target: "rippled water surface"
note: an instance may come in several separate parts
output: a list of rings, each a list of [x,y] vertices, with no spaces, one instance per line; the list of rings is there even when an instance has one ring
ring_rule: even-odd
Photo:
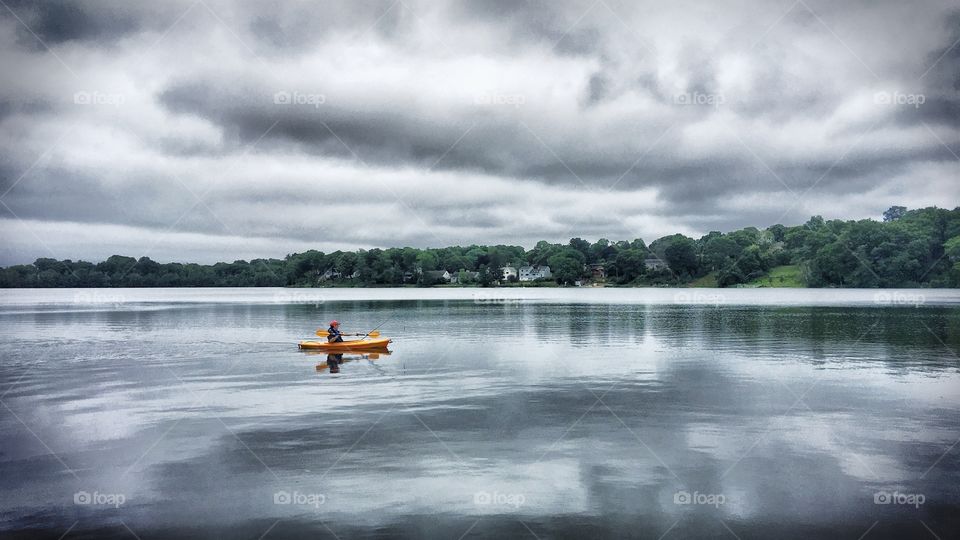
[[[0,291],[0,535],[10,537],[217,537],[230,538],[473,537],[804,538],[956,538],[960,531],[960,291],[428,289],[430,290],[119,289]],[[393,340],[389,354],[347,354],[333,374],[324,355],[300,352],[294,344],[334,317],[349,330],[379,329]]]

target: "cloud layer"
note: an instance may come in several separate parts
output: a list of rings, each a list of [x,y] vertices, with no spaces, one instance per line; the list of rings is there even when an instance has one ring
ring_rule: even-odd
[[[255,256],[281,256],[295,250],[486,243],[532,244],[539,239],[644,237],[804,221],[811,214],[842,218],[876,217],[891,204],[955,206],[960,198],[960,12],[952,2],[736,2],[720,7],[691,3],[469,1],[290,2],[274,8],[203,0],[155,5],[123,2],[8,2],[0,15],[0,55],[7,75],[0,83],[0,264],[27,262],[39,256],[98,259],[115,252],[164,260],[210,261]]]

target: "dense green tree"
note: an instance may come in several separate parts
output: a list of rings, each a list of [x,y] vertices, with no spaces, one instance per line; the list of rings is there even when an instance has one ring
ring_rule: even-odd
[[[667,263],[673,273],[689,277],[697,274],[698,262],[697,246],[695,240],[680,234],[675,234],[658,239],[651,243],[650,248],[659,258]]]
[[[715,236],[707,241],[703,249],[703,263],[708,271],[722,270],[736,261],[744,249],[733,240],[727,237],[721,236]]]
[[[544,265],[548,264],[548,259],[561,249],[562,249],[562,246],[558,244],[551,244],[545,241],[540,241],[535,246],[527,255],[527,260],[529,264],[536,266]]]
[[[573,248],[582,254],[585,261],[589,260],[591,253],[591,246],[589,242],[580,238],[572,238],[569,242],[569,247]]]
[[[945,252],[951,262],[960,262],[960,235],[958,235],[953,237],[944,243]]]
[[[647,255],[647,251],[638,249],[627,249],[618,253],[612,267],[615,279],[620,283],[626,284],[635,281],[646,273],[645,261]]]
[[[553,278],[558,284],[565,285],[570,285],[579,279],[583,272],[583,264],[581,260],[577,255],[584,256],[579,252],[571,248],[567,248],[569,249],[554,255],[546,262],[550,267]]]
[[[783,242],[785,239],[785,235],[788,228],[781,224],[775,224],[767,229],[771,234],[774,242]]]
[[[604,238],[601,238],[591,245],[589,258],[590,263],[597,263],[614,260],[618,251],[616,247],[610,243],[610,241]]]
[[[361,260],[357,253],[347,252],[339,253],[338,261],[334,268],[335,271],[340,273],[343,276],[351,276],[354,272],[358,270],[358,267]]]
[[[416,263],[422,271],[432,271],[438,269],[438,257],[433,252],[427,251],[423,251],[417,256]]]
[[[901,218],[907,211],[906,207],[900,206],[891,206],[888,210],[884,211],[883,216],[883,221],[886,222],[895,221]]]
[[[492,269],[485,265],[480,268],[479,273],[479,281],[482,287],[489,287],[495,283],[499,276],[495,270],[490,270]]]

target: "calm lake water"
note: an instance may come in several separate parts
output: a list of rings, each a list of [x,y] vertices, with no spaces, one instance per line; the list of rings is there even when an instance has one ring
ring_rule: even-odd
[[[272,289],[0,290],[0,537],[248,538],[492,537],[543,538],[957,538],[960,525],[960,290],[736,290],[382,289],[295,290]],[[326,356],[302,352],[294,345],[334,317],[349,331],[374,328],[394,339],[390,355],[346,355],[338,373],[330,373]]]

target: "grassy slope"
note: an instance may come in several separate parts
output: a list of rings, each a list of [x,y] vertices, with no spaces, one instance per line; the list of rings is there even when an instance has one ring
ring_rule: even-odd
[[[767,287],[790,288],[801,288],[805,286],[800,273],[800,267],[796,265],[787,265],[775,267],[766,276],[755,279],[745,284],[746,287]]]
[[[706,275],[696,279],[691,282],[687,285],[688,287],[717,288],[716,272],[711,272]]]
[[[750,281],[741,285],[741,287],[776,288],[803,288],[805,285],[801,278],[799,266],[793,265],[780,266],[775,267],[765,276]],[[711,288],[717,287],[716,272],[712,272],[694,280],[687,285],[688,287]]]

